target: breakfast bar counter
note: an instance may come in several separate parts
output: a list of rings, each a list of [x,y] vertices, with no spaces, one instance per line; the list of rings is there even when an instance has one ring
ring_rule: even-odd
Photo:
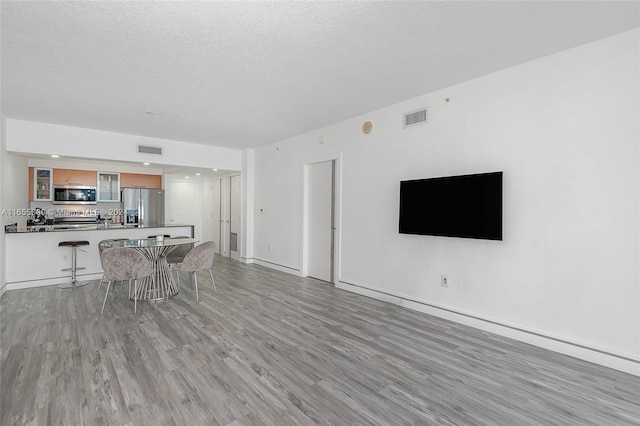
[[[55,225],[44,225],[35,232],[33,227],[18,228],[13,231],[8,229],[5,236],[6,276],[7,290],[61,284],[68,282],[70,278],[70,273],[61,271],[71,265],[71,253],[66,247],[58,247],[59,242],[69,240],[87,240],[90,246],[81,247],[77,252],[77,266],[87,268],[77,273],[79,281],[98,280],[103,276],[98,249],[98,242],[107,239],[143,239],[151,235],[162,234],[193,237],[193,225],[135,226],[109,225],[94,225],[77,225],[67,229],[56,228]]]

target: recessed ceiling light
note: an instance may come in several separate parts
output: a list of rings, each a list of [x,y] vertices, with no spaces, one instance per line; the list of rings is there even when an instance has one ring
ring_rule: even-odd
[[[200,176],[201,174],[200,173],[196,173],[196,176]]]
[[[150,165],[150,163],[146,162],[142,164],[146,166]]]
[[[189,179],[189,176],[185,176],[185,179]]]
[[[56,155],[54,154],[50,156],[53,158],[59,158],[59,155]]]
[[[216,168],[211,169],[214,171],[218,171],[218,169]]]

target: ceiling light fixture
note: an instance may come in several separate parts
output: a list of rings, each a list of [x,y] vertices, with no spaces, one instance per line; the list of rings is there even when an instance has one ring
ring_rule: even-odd
[[[51,157],[54,158],[59,158],[59,155],[52,154]]]
[[[142,164],[146,166],[150,165],[150,163],[146,162]]]
[[[218,169],[216,168],[211,169],[214,171],[218,171]]]
[[[189,179],[189,176],[185,176],[185,179]]]
[[[197,176],[198,176],[202,175],[199,173],[194,174]]]

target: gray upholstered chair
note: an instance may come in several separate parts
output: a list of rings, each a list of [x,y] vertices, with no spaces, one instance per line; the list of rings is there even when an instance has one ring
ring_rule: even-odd
[[[193,274],[193,282],[195,286],[196,300],[199,301],[197,281],[197,271],[208,270],[210,275],[215,293],[218,294],[212,272],[213,261],[214,259],[215,247],[214,242],[210,241],[199,245],[190,250],[184,258],[182,262],[176,265],[174,269],[176,272],[176,279],[179,286],[179,272],[188,272]]]
[[[104,280],[108,282],[104,300],[102,305],[101,314],[102,316],[111,284],[114,281],[134,280],[134,313],[137,313],[137,283],[138,279],[150,276],[154,279],[152,262],[142,253],[132,248],[116,247],[103,249],[101,256],[101,262],[104,273]]]
[[[102,252],[107,248],[109,248],[113,247],[113,242],[117,241],[121,241],[128,240],[125,238],[121,238],[117,239],[109,239],[103,240],[98,243],[99,256],[101,257],[102,256]],[[98,289],[98,294],[101,287],[104,281],[105,281],[105,276],[103,272],[103,276],[100,281]],[[130,284],[129,286],[129,293],[130,291]]]
[[[115,239],[111,239],[103,240],[98,243],[98,248],[100,256],[104,250],[104,249],[113,247],[113,242],[121,241],[125,241],[128,239],[126,238],[119,238]]]
[[[192,243],[190,244],[182,244],[175,247],[172,251],[168,253],[167,258],[167,262],[175,268],[176,265],[182,262],[189,251],[194,248],[194,244]],[[187,236],[179,236],[175,239],[192,238]]]

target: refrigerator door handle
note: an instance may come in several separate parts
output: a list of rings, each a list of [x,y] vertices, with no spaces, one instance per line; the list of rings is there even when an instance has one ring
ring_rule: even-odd
[[[140,214],[140,225],[144,225],[145,224],[141,222],[144,220],[146,221],[146,217],[144,207],[144,198],[142,197],[141,196],[139,200]]]

